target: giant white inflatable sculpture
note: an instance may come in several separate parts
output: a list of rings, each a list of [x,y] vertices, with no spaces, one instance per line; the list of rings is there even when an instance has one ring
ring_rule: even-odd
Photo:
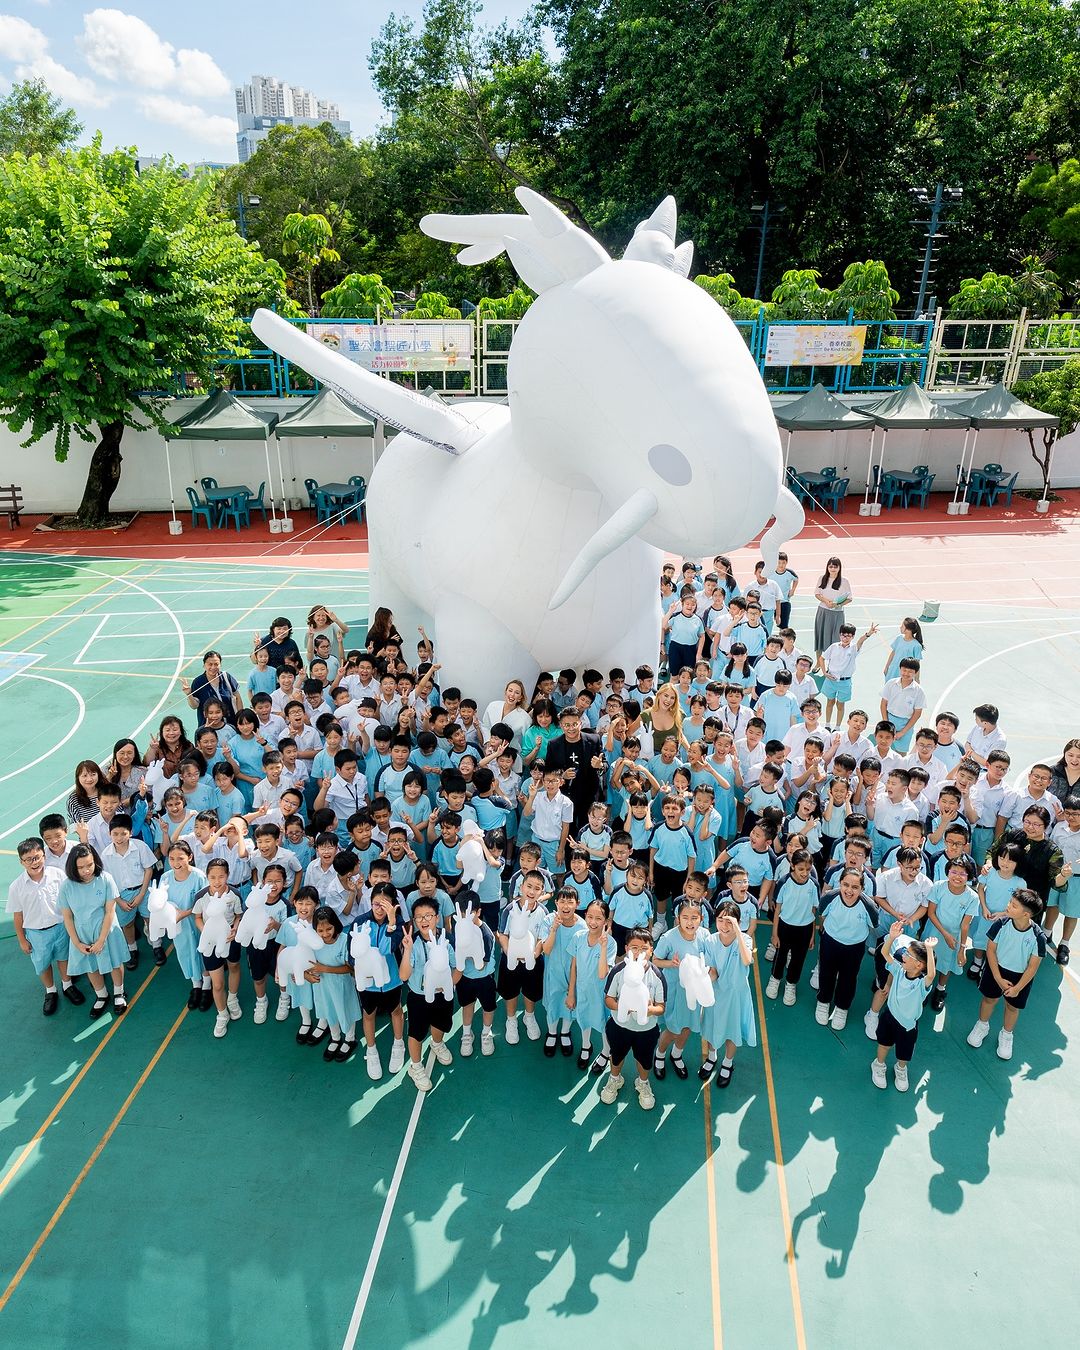
[[[675,246],[676,206],[669,197],[641,224],[619,262],[536,192],[518,188],[525,215],[426,216],[420,226],[432,237],[462,243],[461,263],[480,264],[506,251],[522,279],[539,294],[514,336],[508,364],[509,406],[462,399],[451,406],[424,398],[361,368],[265,309],[251,323],[260,339],[356,406],[403,431],[377,465],[368,488],[372,603],[391,607],[400,632],[406,635],[422,623],[433,638],[445,685],[457,684],[481,701],[498,696],[510,675],[529,683],[539,668],[632,666],[655,658],[659,639],[658,581],[663,550],[698,558],[745,545],[775,516],[761,543],[767,561],[803,526],[803,510],[783,485],[779,435],[763,383],[743,340],[726,314],[706,292],[687,280],[693,244]]]

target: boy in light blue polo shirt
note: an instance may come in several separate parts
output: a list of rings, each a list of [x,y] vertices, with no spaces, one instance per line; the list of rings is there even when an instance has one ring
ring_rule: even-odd
[[[880,1013],[873,1008],[867,1015],[867,1035],[878,1041],[877,1055],[871,1066],[873,1084],[883,1090],[887,1085],[886,1062],[890,1048],[895,1048],[894,1082],[898,1091],[906,1092],[909,1086],[907,1069],[917,1041],[919,1017],[936,976],[935,957],[936,938],[930,937],[923,942],[904,939],[901,924],[895,923],[890,929],[883,953],[889,977],[886,989],[874,995],[874,1002],[880,1009]]]

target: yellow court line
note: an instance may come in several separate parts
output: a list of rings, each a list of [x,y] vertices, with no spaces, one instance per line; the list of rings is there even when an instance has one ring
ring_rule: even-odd
[[[711,1088],[711,1082],[706,1082],[704,1092],[706,1173],[711,1266],[710,1277],[714,1350],[722,1350],[723,1343],[719,1270],[718,1235],[718,1216],[714,1164]]]
[[[8,645],[12,642],[22,639],[25,635],[41,625],[59,616],[77,604],[96,594],[118,578],[111,574],[97,586],[88,591],[82,593],[50,615],[37,620],[25,628],[4,638],[4,644]],[[44,638],[38,638],[38,642],[49,641],[58,633],[82,615],[75,615],[66,621]],[[4,573],[0,568],[0,578]]]
[[[55,1227],[69,1206],[81,1185],[98,1159],[187,1015],[189,1010],[184,1008],[168,1032],[81,1170],[61,1202],[54,1212],[0,1298],[0,1312],[2,1312]]]
[[[155,967],[131,999],[125,1012],[118,1018],[114,1017],[113,1023],[56,1104],[0,1180],[0,1197],[4,1193],[44,1134],[57,1117],[124,1020],[130,1013],[161,968]]]
[[[755,959],[753,965],[762,1051],[777,1173],[778,1192],[786,1245],[785,1258],[788,1272],[797,1350],[806,1350],[806,1339],[793,1239],[791,1219],[769,1044],[759,964]]]
[[[34,672],[49,673],[62,673],[89,676],[106,677],[112,679],[125,678],[148,678],[158,680],[169,680],[170,676],[163,674],[154,674],[142,672],[137,672],[117,667],[109,670],[95,669],[91,666],[81,666],[77,668],[53,667],[45,667],[35,664],[33,668]],[[172,660],[172,657],[164,659]]]
[[[222,638],[235,629],[252,614],[265,606],[271,597],[289,585],[298,574],[295,569],[289,572],[286,578],[260,598],[258,602],[236,618],[229,626],[222,630],[208,643],[201,647],[203,651],[209,650],[221,642]],[[192,654],[185,667],[190,667],[200,660],[197,654]]]

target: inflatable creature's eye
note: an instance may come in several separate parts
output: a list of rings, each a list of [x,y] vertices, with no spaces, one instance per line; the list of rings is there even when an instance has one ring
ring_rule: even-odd
[[[665,482],[676,487],[687,486],[692,480],[692,468],[685,455],[675,447],[669,444],[657,444],[650,449],[647,456],[650,467]]]

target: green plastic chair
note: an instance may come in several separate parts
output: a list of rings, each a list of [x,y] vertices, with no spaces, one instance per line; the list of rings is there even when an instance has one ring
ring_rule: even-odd
[[[213,521],[210,506],[199,499],[193,487],[187,486],[186,491],[191,508],[192,520],[192,528],[196,528],[199,517],[204,517],[208,529],[213,528]]]

